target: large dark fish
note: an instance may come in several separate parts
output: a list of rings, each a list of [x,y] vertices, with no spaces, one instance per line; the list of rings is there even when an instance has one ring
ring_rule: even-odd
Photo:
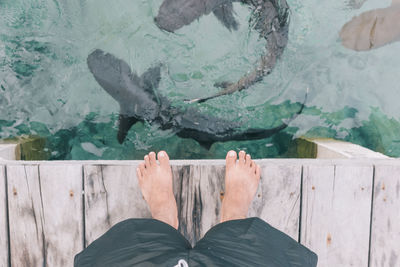
[[[239,141],[244,140],[253,140],[266,138],[286,128],[289,122],[295,118],[303,111],[304,103],[297,113],[285,123],[271,129],[255,128],[244,130],[241,129],[241,124],[229,121],[209,115],[201,113],[196,109],[192,107],[184,109],[179,109],[171,106],[170,102],[164,97],[158,94],[155,90],[158,86],[160,79],[160,66],[155,67],[148,69],[145,73],[140,76],[131,71],[127,63],[110,54],[97,49],[88,56],[87,63],[89,68],[96,80],[103,88],[108,93],[119,103],[120,108],[118,140],[122,145],[130,128],[138,121],[146,121],[152,124],[158,124],[162,130],[172,129],[179,137],[186,138],[191,138],[197,141],[204,147],[209,149],[214,142],[221,142],[235,140]]]
[[[202,102],[220,96],[233,93],[247,88],[257,82],[261,81],[263,77],[269,74],[282,54],[288,42],[289,14],[289,7],[286,0],[164,0],[155,21],[159,28],[171,32],[175,31],[199,18],[212,12],[229,30],[237,30],[238,24],[234,16],[232,2],[241,2],[250,6],[253,10],[253,14],[250,22],[259,33],[261,38],[265,38],[267,42],[266,47],[266,53],[262,56],[260,61],[255,69],[235,83],[223,82],[215,85],[225,89],[212,96],[194,99],[189,102]]]

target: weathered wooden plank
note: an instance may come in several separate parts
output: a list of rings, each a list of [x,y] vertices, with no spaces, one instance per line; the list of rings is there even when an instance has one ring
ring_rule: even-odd
[[[274,227],[284,232],[297,241],[299,234],[300,200],[301,179],[302,165],[290,165],[262,164],[261,165],[262,170],[260,184],[259,188],[249,212],[249,216],[254,216],[259,217],[267,222]]]
[[[44,240],[44,229],[43,231],[44,218],[40,188],[38,166],[14,166],[7,166],[8,182],[9,207],[11,258],[11,262],[13,266],[25,266],[23,265],[38,266],[43,265],[45,258],[45,251],[43,246]]]
[[[355,266],[359,267],[368,266],[368,255],[372,190],[373,170],[372,166],[328,166],[304,166],[303,185],[302,219],[301,228],[301,242],[318,254],[319,260],[319,266]]]
[[[220,222],[221,212],[221,207],[225,189],[225,166],[193,166],[191,173],[191,177],[197,179],[195,188],[193,193],[196,201],[200,205],[196,205],[194,216],[197,216],[193,219],[199,221],[198,225],[199,225],[197,240],[203,237],[209,229]]]
[[[130,218],[152,218],[148,207],[142,196],[136,175],[136,171],[137,165],[121,166],[85,165],[84,168],[85,204],[86,245],[88,245],[104,233],[111,227],[121,221]]]
[[[400,211],[400,166],[389,166],[379,165],[375,167],[375,181],[374,192],[373,211],[371,235],[371,253],[370,258],[371,262],[370,266],[383,267],[393,267],[400,266]]]
[[[184,235],[189,242],[193,245],[197,239],[196,235],[194,231],[195,227],[193,221],[193,208],[195,204],[193,202],[193,196],[189,191],[193,186],[194,182],[191,178],[191,166],[176,166],[172,166],[173,184],[173,189],[175,198],[177,203],[179,226],[178,230]]]
[[[8,266],[8,233],[7,224],[7,214],[6,207],[7,209],[6,188],[6,182],[5,171],[5,167],[0,165],[0,266],[4,267]]]
[[[78,165],[68,165],[34,166],[15,165],[7,167],[9,206],[11,261],[12,266],[73,266],[73,256],[83,248],[82,187],[82,167]]]
[[[213,226],[219,223],[220,217],[221,195],[224,189],[224,176],[225,170],[224,166],[192,166],[173,166],[174,190],[175,197],[177,201],[178,215],[180,223],[179,230],[188,240],[193,245]]]

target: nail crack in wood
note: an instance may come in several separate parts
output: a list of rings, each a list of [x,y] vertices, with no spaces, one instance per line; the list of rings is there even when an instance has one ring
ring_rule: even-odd
[[[194,202],[192,214],[193,218],[194,232],[194,242],[197,242],[200,238],[201,217],[202,209],[202,204],[201,191],[200,184],[196,184],[196,192],[194,198]]]
[[[375,191],[374,187],[375,189],[376,166],[374,165],[371,167],[373,168],[372,177],[371,197],[370,219],[369,239],[368,251],[368,255],[367,266],[370,267],[371,265],[371,254],[372,248],[371,250],[372,240],[372,233],[373,215],[374,199]]]
[[[310,223],[309,224],[307,220],[306,222],[306,226],[308,227],[307,229],[308,231],[308,228],[312,229],[313,218],[314,212],[313,214],[314,209],[316,194],[317,193],[312,194],[313,200],[309,202],[311,202],[311,203],[310,219],[309,220]],[[308,204],[309,200],[307,198],[307,214],[308,212]]]
[[[7,250],[7,255],[8,259],[7,266],[10,267],[11,267],[11,250],[10,231],[10,219],[9,212],[10,214],[9,207],[8,188],[8,177],[7,166],[4,166],[3,168],[4,172],[4,176],[5,192],[5,196],[6,206],[5,204],[6,212],[6,218],[7,238],[8,245]]]
[[[178,216],[180,224],[179,225],[179,230],[183,229],[181,224],[183,223],[182,218],[183,217],[182,212],[183,205],[182,204],[182,193],[183,181],[182,176],[180,171],[177,172],[178,175],[179,187],[178,186],[177,198]]]
[[[82,224],[83,228],[82,230],[83,238],[82,236],[83,246],[81,247],[86,248],[86,209],[85,200],[86,196],[85,187],[85,169],[83,164],[82,166]]]
[[[299,209],[299,219],[298,238],[298,242],[301,243],[302,223],[303,204],[303,195],[304,197],[303,190],[304,190],[303,183],[304,166],[302,164],[301,168],[300,185],[300,192],[299,196],[300,200]]]
[[[108,226],[111,226],[110,213],[108,199],[108,192],[106,188],[104,179],[103,170],[103,165],[100,165],[101,175],[101,180],[103,188],[105,193],[106,209],[107,214],[106,217],[106,221],[108,224]]]
[[[333,182],[332,195],[331,204],[333,207],[335,193],[336,177],[336,165],[334,165],[333,178]]]
[[[29,183],[26,170],[26,166],[24,164],[24,172],[26,185],[28,192],[29,197],[31,201],[31,213],[33,217],[35,223],[36,233],[37,240],[40,240],[39,233],[38,224],[35,210],[33,196],[32,198],[32,193],[30,189]]]
[[[296,206],[296,205],[300,198],[300,195],[298,195],[296,199],[296,200],[292,206],[291,210],[288,217],[287,216],[286,226],[288,226],[290,222],[290,220],[292,216],[293,212],[294,214],[294,210]]]
[[[43,199],[42,191],[41,178],[40,173],[39,166],[37,166],[38,177],[39,187],[40,198],[41,208],[41,212],[42,218],[41,222],[42,230],[42,249],[43,261],[43,265],[44,267],[47,266],[47,245],[45,232],[45,226],[44,228],[45,222],[44,210]]]

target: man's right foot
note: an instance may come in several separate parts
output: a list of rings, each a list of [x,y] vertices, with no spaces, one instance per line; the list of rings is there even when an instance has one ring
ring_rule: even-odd
[[[237,162],[237,155],[235,151],[228,151],[226,158],[225,192],[222,203],[221,214],[221,222],[229,221],[230,220],[243,219],[247,217],[248,210],[257,190],[260,178],[260,167],[253,161],[251,159],[250,155],[241,150],[239,153],[239,159]]]
[[[157,164],[156,155],[153,151],[144,157],[145,162],[141,163],[137,169],[137,175],[142,193],[143,196],[149,206],[153,218],[164,222],[177,229],[179,224],[177,214],[178,216],[176,201],[173,192],[173,184],[171,168],[168,155],[165,151],[160,151],[157,156],[159,162]]]

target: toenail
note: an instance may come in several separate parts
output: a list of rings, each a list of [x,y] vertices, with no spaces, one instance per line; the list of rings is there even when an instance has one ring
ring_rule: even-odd
[[[228,156],[233,157],[235,156],[235,152],[234,151],[230,151],[228,154]]]
[[[160,151],[158,156],[160,157],[164,157],[165,156],[165,152],[161,151],[161,153]]]

